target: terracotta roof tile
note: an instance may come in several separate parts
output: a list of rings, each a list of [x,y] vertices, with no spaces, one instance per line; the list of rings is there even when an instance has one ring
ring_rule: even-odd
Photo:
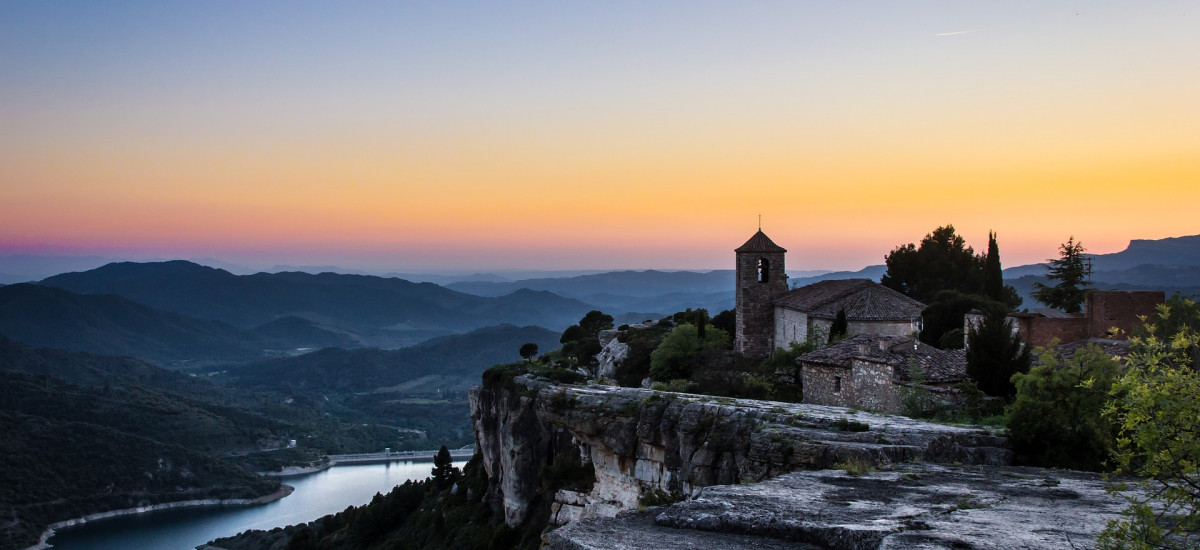
[[[745,244],[735,250],[735,252],[764,253],[782,253],[787,251],[776,244],[759,229]]]
[[[797,359],[802,363],[814,363],[849,368],[851,360],[857,359],[886,364],[894,367],[895,381],[910,381],[909,366],[913,360],[923,369],[926,383],[939,384],[959,382],[967,379],[965,350],[943,350],[921,343],[914,345],[914,339],[910,337],[865,335],[856,335],[842,341],[803,355]]]
[[[844,279],[823,281],[792,290],[776,301],[777,305],[804,312],[813,317],[834,319],[839,309],[844,309],[848,320],[907,320],[920,316],[925,304],[868,279]]]

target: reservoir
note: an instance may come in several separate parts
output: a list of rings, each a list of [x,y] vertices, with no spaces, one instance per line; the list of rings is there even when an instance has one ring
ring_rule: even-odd
[[[57,550],[109,550],[123,548],[153,550],[188,550],[216,538],[233,535],[249,529],[265,530],[314,520],[325,515],[342,511],[349,506],[356,506],[368,503],[376,493],[387,494],[393,487],[411,479],[420,480],[430,476],[433,462],[425,461],[336,466],[313,474],[283,478],[283,483],[295,487],[295,491],[287,497],[264,505],[245,507],[223,507],[157,511],[143,514],[104,519],[57,531],[48,542]],[[456,462],[455,466],[461,469],[465,462]]]

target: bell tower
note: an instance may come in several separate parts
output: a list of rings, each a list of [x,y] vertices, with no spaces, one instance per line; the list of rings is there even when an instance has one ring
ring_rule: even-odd
[[[786,250],[776,244],[759,229],[745,244],[735,250],[736,262],[736,322],[735,351],[747,357],[763,357],[770,354],[774,347],[774,301],[788,291],[784,261]]]

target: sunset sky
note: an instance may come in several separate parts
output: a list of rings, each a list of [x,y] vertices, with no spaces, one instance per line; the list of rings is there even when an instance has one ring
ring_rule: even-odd
[[[733,252],[758,226],[789,251],[789,269],[855,269],[878,263],[897,244],[916,241],[939,225],[953,224],[978,251],[995,229],[1006,267],[1042,261],[1071,235],[1095,253],[1119,251],[1132,239],[1200,234],[1200,1],[967,2],[324,2],[56,2],[0,0],[0,255],[113,255],[135,259],[209,257],[263,268],[278,263],[397,269],[730,269]]]

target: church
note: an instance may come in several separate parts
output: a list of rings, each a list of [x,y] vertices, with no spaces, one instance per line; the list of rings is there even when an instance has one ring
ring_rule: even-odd
[[[764,357],[777,348],[786,348],[793,342],[803,343],[809,339],[826,337],[839,311],[845,312],[850,335],[865,334],[883,336],[910,336],[920,331],[921,313],[926,305],[869,279],[828,280],[789,290],[785,268],[785,249],[777,245],[759,229],[746,243],[736,249],[736,319],[735,350],[746,357]]]

